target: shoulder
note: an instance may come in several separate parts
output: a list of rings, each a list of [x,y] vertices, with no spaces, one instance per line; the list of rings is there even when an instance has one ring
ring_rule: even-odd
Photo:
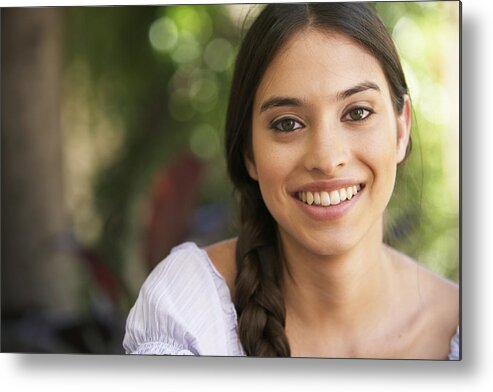
[[[231,293],[233,293],[235,280],[237,272],[236,261],[236,247],[237,239],[235,238],[230,239],[213,244],[204,248],[215,267],[224,278]]]
[[[192,242],[187,242],[172,249],[171,253],[153,269],[143,284],[139,295],[145,298],[150,302],[172,302],[176,306],[185,305],[189,302],[196,303],[197,300],[210,300],[215,298],[214,294],[217,290],[216,281],[219,277],[207,258],[207,253]],[[199,298],[194,298],[192,294],[198,295],[198,289],[202,293]],[[181,295],[186,292],[189,295]]]
[[[447,311],[454,312],[458,310],[459,296],[459,288],[457,284],[437,274],[410,257],[390,247],[388,249],[394,264],[405,285],[417,290],[422,300],[431,305],[440,307]]]
[[[172,353],[184,351],[201,355],[226,355],[230,350],[230,331],[234,325],[234,312],[225,283],[210,261],[205,251],[199,248],[193,243],[185,243],[173,249],[169,256],[157,265],[144,282],[135,303],[128,316],[124,344],[126,352],[142,352],[142,348],[155,343],[161,346],[173,347]]]
[[[420,340],[424,346],[435,347],[443,352],[449,352],[451,342],[456,334],[459,323],[459,285],[435,273],[411,258],[389,247],[390,253],[399,275],[399,285],[402,290],[407,293],[407,302],[409,309],[413,309],[413,319],[418,321],[416,330],[419,331]]]

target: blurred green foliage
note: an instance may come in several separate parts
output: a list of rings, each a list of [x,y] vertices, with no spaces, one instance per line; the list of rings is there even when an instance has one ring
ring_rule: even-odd
[[[395,191],[388,210],[387,241],[404,252],[441,274],[457,281],[459,276],[459,95],[459,2],[397,2],[389,4],[381,2],[376,4],[376,8],[392,35],[400,54],[409,87],[413,107],[412,152],[399,170]]]
[[[74,7],[66,8],[65,53],[65,93],[72,106],[66,105],[68,128],[64,136],[69,139],[81,131],[91,141],[82,155],[90,159],[92,150],[105,151],[104,158],[93,162],[87,179],[73,178],[74,182],[85,182],[89,196],[74,204],[71,213],[76,235],[90,242],[113,268],[123,274],[127,263],[138,263],[142,211],[140,205],[147,198],[153,174],[172,160],[179,151],[191,151],[207,164],[207,171],[197,204],[223,203],[233,208],[231,187],[226,176],[223,148],[223,129],[232,68],[248,6],[240,5],[176,6]],[[448,57],[458,39],[458,2],[391,3],[381,2],[375,6],[397,42],[408,76],[414,108],[413,152],[401,169],[395,195],[389,208],[387,241],[436,271],[454,279],[458,279],[458,140],[458,117],[451,116],[459,110],[448,97],[450,84],[457,89],[458,80],[447,74]],[[83,124],[72,121],[76,110],[88,111],[89,120]],[[233,229],[222,234],[235,234]]]
[[[89,223],[80,226],[78,236],[95,238],[93,245],[116,271],[127,261],[128,247],[134,247],[139,215],[135,212],[136,202],[148,192],[152,176],[156,170],[171,161],[177,152],[189,149],[208,163],[206,183],[200,196],[201,204],[219,200],[229,203],[231,190],[226,178],[222,150],[223,126],[230,74],[234,55],[234,44],[238,41],[238,30],[223,6],[180,6],[150,7],[76,7],[67,9],[66,22],[66,72],[78,75],[68,80],[89,86],[78,104],[88,106],[91,119],[90,124],[106,122],[110,125],[103,129],[94,126],[99,132],[118,133],[119,147],[109,160],[95,168],[89,184],[92,188],[94,206],[82,205],[82,209],[95,209],[94,220],[100,220],[99,236],[90,236],[83,232],[94,230],[97,225]],[[73,210],[74,220],[81,211]],[[68,88],[68,94],[73,94],[73,90]],[[110,144],[115,138],[108,138]]]

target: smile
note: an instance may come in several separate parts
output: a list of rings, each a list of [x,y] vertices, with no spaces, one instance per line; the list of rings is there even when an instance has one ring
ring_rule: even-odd
[[[346,200],[350,200],[362,189],[360,184],[342,188],[328,192],[327,191],[317,192],[304,191],[302,192],[297,192],[297,196],[299,200],[306,204],[327,207],[325,206],[337,205]]]

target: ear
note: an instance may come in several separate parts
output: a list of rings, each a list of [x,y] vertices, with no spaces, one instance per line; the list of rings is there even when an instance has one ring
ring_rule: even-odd
[[[258,176],[255,163],[254,162],[252,158],[250,153],[246,151],[243,155],[244,160],[246,168],[250,176],[253,180],[258,181]]]
[[[409,143],[411,127],[411,112],[411,103],[408,95],[405,95],[403,108],[401,113],[397,119],[397,153],[396,157],[397,159],[397,163],[401,163],[406,156],[407,147]]]

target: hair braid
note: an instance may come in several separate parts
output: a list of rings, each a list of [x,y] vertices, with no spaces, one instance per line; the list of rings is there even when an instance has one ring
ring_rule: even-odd
[[[285,334],[285,311],[283,298],[280,288],[282,269],[277,248],[277,238],[275,226],[273,219],[259,196],[243,194],[241,200],[242,227],[238,237],[236,253],[237,267],[238,272],[235,283],[235,296],[234,300],[238,316],[240,340],[247,355],[269,357],[290,356],[290,350],[287,338]]]

